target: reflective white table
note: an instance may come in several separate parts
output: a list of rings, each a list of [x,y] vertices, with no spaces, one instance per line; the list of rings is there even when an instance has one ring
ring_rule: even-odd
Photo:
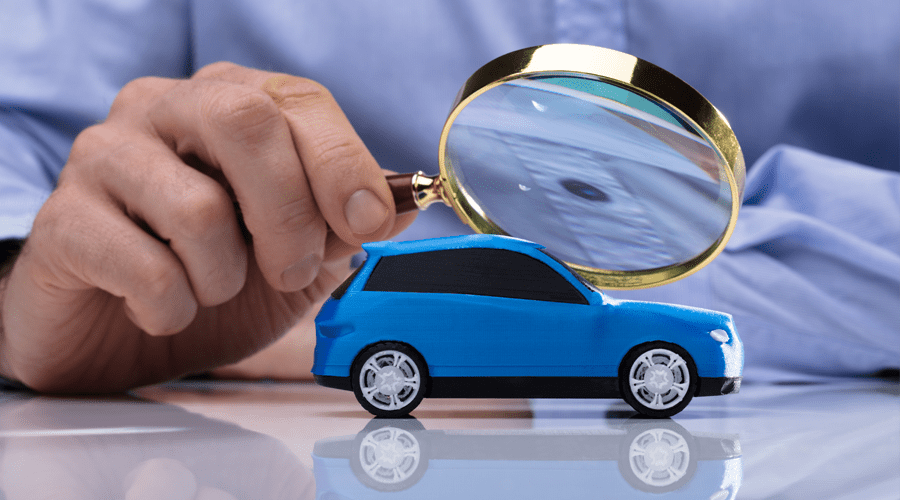
[[[900,388],[896,381],[839,379],[812,383],[744,384],[739,395],[698,399],[672,420],[639,419],[623,402],[614,400],[426,400],[410,420],[374,420],[358,406],[352,394],[305,384],[181,382],[147,388],[119,398],[51,398],[8,392],[0,396],[0,499],[174,499],[195,500],[319,498],[324,500],[382,498],[674,498],[723,500],[731,498],[898,499],[900,495]]]

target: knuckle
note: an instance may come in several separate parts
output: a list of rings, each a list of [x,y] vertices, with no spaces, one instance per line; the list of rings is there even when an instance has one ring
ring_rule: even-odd
[[[99,124],[88,127],[78,134],[73,142],[70,152],[67,164],[77,164],[81,162],[95,157],[107,147],[110,143],[109,132],[103,124]]]
[[[348,136],[344,134],[329,134],[318,138],[310,151],[313,162],[318,168],[349,175],[358,170],[368,160],[368,153],[359,141],[353,136]]]
[[[165,160],[163,154],[153,148],[149,148],[133,137],[127,137],[114,127],[100,124],[84,130],[74,141],[68,161],[61,173],[58,184],[62,185],[72,179],[76,179],[83,185],[108,185],[107,181],[113,176],[121,175],[124,169],[130,169],[134,166],[152,164]],[[132,168],[132,174],[140,176],[147,173]]]
[[[232,203],[225,193],[220,193],[212,189],[201,189],[194,189],[180,197],[177,205],[174,209],[174,216],[179,234],[187,238],[196,239],[207,233],[213,228],[221,226],[233,209]]]
[[[173,80],[157,77],[142,77],[131,81],[124,85],[114,99],[110,109],[110,116],[118,115],[119,113],[136,106],[146,107],[168,87],[167,83]]]
[[[263,91],[247,87],[228,86],[224,89],[207,94],[203,107],[203,114],[211,126],[238,140],[243,140],[257,136],[260,130],[273,125],[275,121],[281,119],[279,109],[273,100]]]
[[[178,270],[163,259],[155,258],[148,255],[141,264],[139,269],[137,270],[143,293],[153,303],[165,303],[170,298],[178,294],[176,293],[180,280],[180,276]]]
[[[293,108],[302,108],[312,102],[329,102],[334,100],[329,90],[323,85],[313,80],[286,75],[276,75],[266,81],[263,89],[280,107]]]
[[[277,207],[271,217],[270,223],[272,230],[275,234],[289,234],[313,232],[324,226],[324,222],[320,216],[319,210],[311,200],[303,199],[299,199],[281,205]]]
[[[218,79],[242,69],[244,67],[228,61],[219,61],[207,65],[201,68],[194,74],[193,78],[198,79]]]
[[[134,175],[145,173],[134,167],[149,164],[153,164],[160,160],[160,154],[143,146],[131,141],[123,141],[109,144],[103,151],[103,159],[99,162],[110,172],[116,172],[119,176],[124,169],[132,170]]]
[[[232,265],[219,265],[211,266],[201,275],[191,278],[198,301],[205,306],[213,306],[221,304],[231,299],[241,291],[246,281],[246,261],[242,260],[238,262],[225,262]]]

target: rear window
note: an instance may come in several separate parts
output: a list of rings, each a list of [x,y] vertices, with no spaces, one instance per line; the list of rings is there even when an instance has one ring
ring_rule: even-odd
[[[362,267],[362,265],[355,269],[347,279],[343,282],[332,292],[331,297],[336,300],[338,300],[344,295],[351,284],[356,277]]]

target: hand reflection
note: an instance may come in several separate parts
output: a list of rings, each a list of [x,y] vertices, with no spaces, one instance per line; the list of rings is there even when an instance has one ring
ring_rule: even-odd
[[[47,498],[70,500],[92,499],[163,500],[238,500],[251,499],[314,498],[315,490],[312,475],[282,443],[268,436],[251,432],[236,426],[187,412],[177,407],[130,398],[108,399],[65,399],[24,396],[0,402],[0,490],[8,500]]]
[[[207,486],[198,485],[196,475],[181,462],[175,459],[163,458],[153,458],[145,461],[139,465],[126,477],[125,486],[125,500],[237,500],[236,497],[223,490]]]

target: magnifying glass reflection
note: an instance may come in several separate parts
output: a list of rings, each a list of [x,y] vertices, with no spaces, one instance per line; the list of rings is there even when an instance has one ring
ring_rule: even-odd
[[[512,52],[485,65],[466,82],[445,125],[440,142],[440,175],[432,177],[419,173],[394,176],[390,180],[401,211],[443,200],[477,232],[511,235],[540,243],[600,288],[624,289],[649,287],[675,281],[701,268],[721,251],[734,228],[743,189],[744,164],[739,145],[726,119],[694,89],[664,70],[632,56],[607,49],[578,45],[548,45]]]

